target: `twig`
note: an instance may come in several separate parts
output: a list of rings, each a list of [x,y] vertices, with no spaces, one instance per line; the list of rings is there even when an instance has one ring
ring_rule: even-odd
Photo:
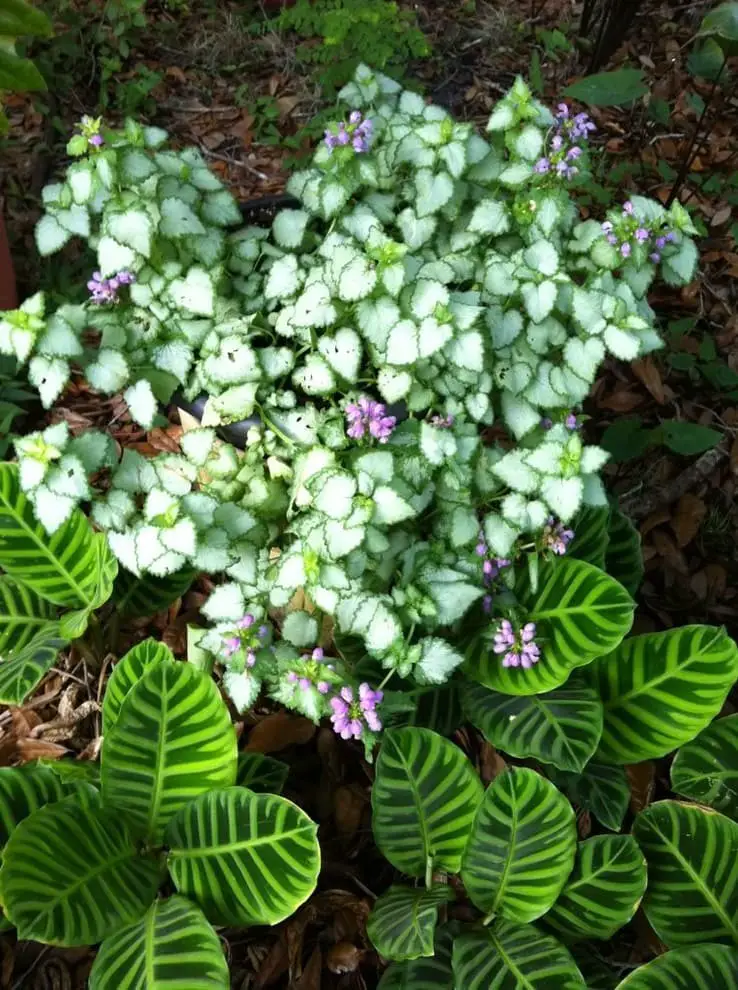
[[[635,495],[624,499],[620,504],[622,511],[636,521],[642,519],[661,508],[672,504],[710,475],[728,453],[732,438],[726,437],[715,447],[702,454],[696,461],[665,485],[642,495]]]
[[[214,159],[228,163],[243,168],[256,176],[262,180],[267,181],[269,177],[244,161],[219,153],[209,150],[201,146],[201,150],[205,155]]]

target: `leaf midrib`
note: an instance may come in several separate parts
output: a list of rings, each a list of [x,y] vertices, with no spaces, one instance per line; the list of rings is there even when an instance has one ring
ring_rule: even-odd
[[[398,746],[395,747],[405,771],[407,778],[410,784],[410,788],[416,808],[423,844],[425,864],[424,869],[427,865],[428,858],[432,859],[432,855],[430,845],[430,838],[427,829],[423,813],[423,804],[414,775],[410,771],[410,767],[405,758],[404,754]]]
[[[221,845],[211,845],[205,848],[171,848],[169,855],[173,858],[205,858],[211,856],[237,852],[267,844],[277,844],[290,837],[311,831],[312,826],[304,825],[287,831],[281,832],[277,835],[271,835],[253,839],[246,839]]]
[[[44,557],[50,562],[53,568],[67,580],[69,584],[79,595],[82,602],[85,606],[90,607],[92,599],[87,596],[68,570],[64,568],[56,556],[48,551],[47,547],[27,524],[23,517],[6,499],[4,491],[0,487],[0,502],[6,509],[7,513],[18,521],[22,529],[42,552]],[[19,493],[25,497],[18,487]]]
[[[619,707],[625,702],[631,699],[636,698],[640,695],[649,692],[653,687],[673,678],[679,678],[684,674],[685,669],[697,658],[692,654],[684,663],[661,673],[655,676],[626,692],[620,694],[607,701],[603,701],[603,706],[606,711],[614,707]],[[697,657],[702,656],[699,653]]]
[[[517,965],[505,950],[501,941],[494,932],[490,932],[490,936],[496,950],[506,966],[519,982],[518,986],[518,990],[536,990],[535,986],[528,980],[526,975],[521,971]]]

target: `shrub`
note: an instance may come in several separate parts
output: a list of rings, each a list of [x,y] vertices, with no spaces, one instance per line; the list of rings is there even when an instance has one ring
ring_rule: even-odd
[[[574,668],[616,647],[630,626],[633,604],[625,588],[598,569],[610,516],[598,472],[608,455],[582,440],[580,405],[606,353],[629,360],[660,346],[646,292],[657,271],[673,285],[690,280],[697,262],[688,212],[634,196],[600,221],[579,219],[572,194],[587,168],[590,120],[562,105],[554,118],[519,80],[491,114],[486,140],[386,77],[361,67],[341,96],[354,110],[327,132],[311,166],[289,182],[302,207],[279,212],[270,231],[250,227],[226,233],[239,217],[237,206],[195,151],[164,151],[164,132],[130,123],[114,132],[87,118],[68,148],[77,157],[64,182],[48,187],[36,237],[42,254],[56,251],[76,232],[98,252],[89,303],[46,314],[39,295],[0,322],[0,349],[25,361],[47,407],[60,394],[75,363],[97,390],[124,393],[134,419],[146,427],[175,388],[207,396],[203,428],[184,433],[181,452],[148,459],[127,449],[103,493],[88,488],[83,457],[70,438],[35,434],[16,445],[24,488],[44,526],[52,533],[79,500],[93,497],[93,517],[128,573],[159,578],[192,569],[227,575],[203,609],[215,628],[192,636],[193,649],[226,665],[228,688],[240,709],[252,703],[262,686],[312,717],[332,714],[341,729],[372,743],[379,697],[368,684],[394,674],[413,690],[429,691],[446,682],[468,654],[471,675],[499,691],[528,694],[561,686]],[[307,605],[286,625],[276,654],[269,649],[268,613],[287,607],[300,591]],[[244,453],[218,440],[213,426],[255,416]],[[106,445],[89,433],[88,470],[104,468]],[[336,632],[330,665],[311,653],[318,643],[328,646],[321,614]],[[420,702],[392,692],[381,701],[385,715]],[[583,560],[559,559],[573,538],[574,519]],[[368,656],[366,681],[356,674],[354,640]],[[51,481],[62,462],[69,486]]]
[[[103,709],[104,737],[101,765],[69,762],[0,770],[0,799],[12,812],[3,818],[3,863],[0,875],[5,919],[17,928],[19,937],[68,947],[102,942],[90,975],[90,990],[113,990],[124,985],[142,985],[154,974],[163,983],[187,981],[190,986],[227,989],[231,982],[220,941],[212,925],[273,925],[289,916],[315,889],[320,860],[316,826],[294,803],[273,794],[259,793],[259,773],[248,753],[241,768],[237,760],[236,735],[227,709],[211,679],[188,664],[176,663],[168,648],[149,639],[131,650],[115,667],[107,687]],[[177,893],[158,900],[157,893],[167,877]]]

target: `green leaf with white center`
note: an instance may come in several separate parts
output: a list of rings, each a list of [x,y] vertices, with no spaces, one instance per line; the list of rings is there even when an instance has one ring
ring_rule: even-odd
[[[427,243],[436,231],[437,221],[436,216],[422,216],[414,210],[408,207],[397,215],[396,221],[404,242],[411,251],[415,251]]]
[[[207,271],[198,267],[191,267],[184,278],[178,278],[172,281],[168,289],[168,294],[175,305],[191,313],[202,316],[209,316],[213,315],[215,292],[213,282]]]
[[[421,684],[442,684],[446,682],[454,671],[463,663],[464,657],[445,640],[438,637],[425,637],[418,642],[421,651],[419,660],[413,669],[413,675],[416,681]]]
[[[143,210],[130,209],[122,213],[109,214],[106,219],[106,231],[118,244],[126,245],[138,253],[148,258],[151,252],[151,242],[154,231],[152,221],[148,213]]]
[[[68,170],[67,177],[67,181],[72,192],[74,202],[80,205],[86,205],[94,194],[94,178],[92,170],[87,164],[73,166]]]
[[[553,281],[544,281],[539,284],[525,283],[521,286],[521,293],[526,311],[533,322],[541,322],[551,313],[556,303],[557,287]]]
[[[329,181],[322,184],[320,192],[320,200],[324,215],[328,219],[336,215],[345,205],[349,198],[349,192],[341,183]]]
[[[641,347],[640,339],[637,334],[609,324],[604,331],[603,339],[609,351],[616,357],[624,361],[631,361],[638,357]]]
[[[452,141],[452,142],[440,148],[438,153],[440,158],[446,166],[448,171],[454,179],[459,179],[467,166],[465,144],[460,141]]]
[[[441,350],[453,335],[453,328],[449,323],[439,324],[435,318],[430,316],[422,320],[418,329],[418,351],[421,358],[429,357]]]
[[[394,368],[380,368],[377,378],[377,385],[381,395],[384,400],[389,403],[397,402],[407,395],[413,383],[412,375],[405,371],[400,371]]]
[[[304,366],[296,369],[292,376],[292,381],[308,395],[326,395],[334,389],[336,384],[334,375],[328,363],[321,357],[315,354],[309,354],[306,358]]]
[[[338,295],[343,302],[355,302],[368,296],[372,291],[376,283],[377,277],[376,271],[368,260],[360,256],[356,256],[346,265],[341,270],[337,281]]]
[[[449,291],[442,283],[428,278],[421,278],[416,282],[416,286],[412,297],[411,308],[414,317],[419,320],[433,315],[438,306],[445,307],[449,301]]]
[[[110,348],[103,348],[98,351],[96,360],[87,366],[85,373],[88,381],[93,388],[106,394],[112,394],[121,390],[129,378],[130,370],[125,358],[121,352]]]
[[[314,646],[318,639],[318,623],[315,617],[304,611],[294,611],[287,614],[282,625],[282,638],[296,647],[305,647]]]
[[[301,210],[285,209],[279,212],[272,223],[272,232],[277,243],[284,248],[291,249],[297,249],[302,242],[310,215]]]
[[[404,319],[397,323],[389,332],[386,348],[386,359],[390,364],[399,366],[412,364],[417,361],[419,356],[418,341],[418,326],[410,319]]]
[[[62,392],[70,377],[70,367],[68,362],[61,358],[51,358],[43,356],[36,356],[29,362],[28,375],[29,381],[38,389],[42,404],[45,409],[49,409]]]
[[[454,898],[453,890],[448,886],[439,884],[427,889],[394,885],[377,899],[367,920],[367,933],[377,951],[385,959],[403,961],[433,956],[435,930],[438,918],[438,907]]]
[[[143,181],[156,172],[156,167],[149,156],[143,151],[139,149],[128,149],[122,154],[121,168],[123,176],[130,182],[134,182]]]
[[[380,525],[391,526],[406,519],[413,518],[416,514],[415,509],[391,487],[384,485],[380,485],[374,489],[373,497],[374,505],[373,523]]]
[[[577,941],[585,939],[609,939],[632,919],[646,890],[647,882],[646,862],[633,836],[629,835],[596,836],[578,844],[574,866],[559,897],[545,918],[546,927],[551,928],[566,941]]]
[[[730,689],[738,676],[738,648],[722,629],[710,626],[690,625],[659,633],[636,636],[623,641],[616,649],[601,656],[585,673],[602,698],[605,713],[604,730],[597,757],[600,762],[629,764],[663,756],[690,740],[718,714]]]
[[[488,788],[478,809],[461,864],[461,876],[469,898],[484,913],[520,923],[530,922],[544,915],[553,905],[564,887],[574,862],[577,842],[576,822],[573,808],[554,785],[531,769],[515,767],[498,775]]]
[[[660,270],[662,276],[668,285],[684,285],[690,282],[695,274],[699,259],[699,255],[696,245],[692,240],[684,238],[677,251],[662,259]]]
[[[242,590],[237,583],[220,584],[211,594],[202,609],[203,614],[213,622],[225,621],[234,623],[243,617],[245,610],[245,604]]]
[[[532,166],[525,163],[520,162],[508,165],[498,176],[498,181],[503,185],[513,189],[517,188],[525,184],[529,180],[533,173]]]
[[[457,447],[456,440],[452,432],[439,427],[435,427],[430,423],[423,421],[420,428],[420,448],[423,455],[432,465],[439,466],[457,453]]]
[[[535,215],[535,224],[546,236],[550,235],[561,217],[561,213],[557,200],[551,197],[547,197],[538,203]]]
[[[168,826],[166,837],[169,869],[178,891],[199,904],[209,921],[218,925],[275,925],[291,915],[314,892],[320,867],[320,851],[317,839],[317,826],[304,812],[285,798],[269,794],[257,794],[245,788],[230,787],[203,794],[182,808]]]
[[[424,877],[429,860],[435,869],[444,869],[451,873],[458,872],[477,808],[482,797],[482,786],[471,764],[458,747],[430,730],[411,727],[385,731],[377,764],[375,781],[372,791],[372,823],[378,847],[395,868],[410,876]]]
[[[164,237],[179,238],[194,235],[202,235],[206,234],[206,229],[190,205],[183,200],[175,197],[164,198],[160,205],[161,217],[159,225],[160,232]]]
[[[128,406],[133,420],[146,429],[151,429],[158,408],[158,404],[152,390],[150,383],[146,379],[141,379],[124,391],[124,398]]]
[[[549,506],[553,514],[557,515],[562,522],[569,522],[575,515],[582,505],[583,491],[583,483],[581,478],[547,478],[543,480],[540,490],[540,495]]]
[[[71,233],[85,238],[89,237],[90,231],[88,210],[84,207],[73,203],[68,209],[56,211],[55,218],[60,225]]]
[[[504,205],[501,201],[493,199],[485,199],[478,203],[472,213],[468,226],[469,230],[484,234],[497,236],[507,232],[510,227],[510,221]]]
[[[381,651],[388,649],[395,640],[402,634],[399,622],[395,615],[379,597],[365,594],[360,596],[350,596],[341,600],[336,612],[341,630],[346,633],[361,636],[370,650]]]
[[[524,399],[506,391],[502,393],[501,399],[503,415],[505,421],[512,431],[516,439],[520,439],[534,428],[539,425],[541,417],[537,409]]]
[[[485,354],[482,336],[478,331],[473,330],[459,335],[450,342],[446,352],[451,362],[460,368],[477,372],[483,367]]]
[[[283,300],[295,295],[300,287],[302,279],[296,256],[292,255],[285,255],[284,257],[276,259],[270,268],[264,286],[264,293],[267,298]]]
[[[418,170],[415,176],[415,186],[417,193],[415,207],[418,218],[423,218],[436,213],[441,210],[452,197],[454,190],[454,183],[452,178],[445,170],[435,173],[429,169],[423,168]]]
[[[422,575],[422,580],[437,608],[437,619],[440,625],[450,625],[464,615],[475,601],[482,597],[485,590],[478,585],[470,582],[466,575],[449,568],[427,568]]]
[[[475,643],[468,653],[467,672],[471,678],[501,693],[527,696],[552,690],[565,682],[575,668],[591,663],[594,658],[606,654],[620,642],[631,626],[635,604],[622,586],[594,566],[574,559],[560,558],[542,563],[539,570],[537,588],[533,588],[529,574],[522,568],[516,586],[516,593],[526,621],[536,624],[536,639],[541,647],[541,659],[530,668],[503,667],[499,656],[490,650],[488,642],[481,640]]]
[[[721,814],[697,806],[666,800],[651,805],[638,815],[633,827],[633,834],[646,858],[650,883],[642,905],[647,918],[657,935],[668,947],[715,942],[734,945],[738,940],[738,882],[734,857],[728,852],[738,845],[738,824]]]
[[[550,242],[543,240],[537,240],[524,253],[525,264],[535,272],[548,277],[552,276],[559,270],[559,256],[554,246]]]
[[[564,358],[571,368],[581,377],[590,382],[594,380],[597,371],[605,356],[605,347],[598,338],[590,338],[585,341],[575,337],[570,337],[566,343],[564,350]]]
[[[337,315],[328,287],[322,281],[311,284],[298,298],[295,305],[294,322],[298,327],[325,327],[335,322]]]
[[[336,473],[325,477],[318,475],[318,483],[319,487],[314,499],[315,508],[327,516],[334,519],[346,519],[351,513],[353,506],[353,498],[356,493],[356,482],[352,475],[345,473]]]
[[[357,380],[361,363],[362,351],[361,341],[358,335],[352,328],[341,328],[332,336],[322,335],[318,341],[318,350],[333,371],[343,379],[351,383]]]
[[[97,253],[98,267],[103,277],[110,277],[123,270],[135,268],[136,264],[136,253],[132,248],[122,244],[108,235],[103,235],[97,245]]]
[[[228,190],[223,189],[205,195],[201,211],[202,218],[209,223],[220,227],[235,226],[242,222],[242,215],[234,198]]]
[[[515,136],[512,143],[515,153],[529,161],[534,161],[540,157],[543,147],[543,134],[539,128],[530,124],[521,129]]]
[[[504,482],[509,488],[524,493],[531,493],[537,490],[540,483],[540,477],[536,470],[541,470],[536,463],[532,467],[525,461],[531,459],[521,450],[511,450],[492,466],[492,472]],[[535,453],[540,453],[540,449]]]
[[[462,687],[462,705],[467,718],[499,750],[521,759],[531,757],[544,763],[550,763],[562,770],[579,772],[584,768],[596,750],[602,731],[603,712],[601,703],[594,689],[573,675],[564,686],[543,694],[527,696],[504,695],[469,680]]]

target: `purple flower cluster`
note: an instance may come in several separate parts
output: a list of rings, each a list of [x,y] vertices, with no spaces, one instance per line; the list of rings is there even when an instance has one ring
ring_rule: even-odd
[[[567,528],[560,522],[556,522],[554,518],[550,516],[543,531],[543,543],[544,549],[550,550],[557,555],[563,555],[567,552],[568,545],[574,538],[575,534],[573,530]]]
[[[132,284],[137,277],[132,273],[124,270],[108,278],[103,278],[100,271],[94,272],[87,285],[94,303],[103,304],[118,302],[118,290],[123,286]]]
[[[304,654],[301,659],[306,665],[305,671],[302,675],[290,670],[287,675],[287,681],[305,690],[315,687],[319,693],[324,695],[329,693],[331,687],[330,683],[321,677],[320,667],[324,666],[329,670],[333,671],[334,667],[330,664],[323,664],[324,658],[324,649],[317,647],[309,654]]]
[[[448,429],[452,427],[454,423],[454,417],[451,413],[445,416],[434,415],[431,420],[431,425],[436,428],[443,429]]]
[[[346,405],[345,414],[348,422],[347,435],[354,440],[364,438],[366,434],[382,443],[386,443],[391,435],[396,425],[396,417],[386,415],[386,409],[385,405],[362,395],[357,403]]]
[[[663,223],[659,223],[657,227],[650,227],[636,216],[632,201],[627,201],[623,204],[622,215],[617,222],[607,220],[602,223],[602,229],[608,242],[619,249],[621,256],[625,259],[631,257],[634,246],[643,246],[649,249],[649,260],[655,264],[661,260],[661,253],[666,246],[676,240],[676,234]]]
[[[326,128],[324,139],[326,146],[331,150],[337,147],[351,145],[356,153],[363,153],[368,152],[373,132],[373,124],[371,120],[363,118],[361,111],[355,110],[350,113],[348,125],[343,120],[339,123],[337,132]]]
[[[335,732],[344,739],[361,738],[365,727],[374,733],[382,730],[382,724],[376,712],[376,706],[383,700],[383,692],[379,690],[373,690],[368,683],[362,683],[359,687],[359,697],[356,701],[353,688],[347,685],[341,688],[339,694],[330,699],[332,711],[331,720]]]
[[[578,419],[575,413],[568,413],[564,421],[564,424],[566,428],[572,431],[579,429],[579,424]],[[543,417],[539,424],[542,429],[548,431],[553,427],[554,423],[550,417]]]
[[[491,555],[482,530],[480,530],[478,536],[478,542],[475,548],[476,555],[482,559],[482,575],[485,588],[489,588],[492,583],[500,574],[503,569],[510,566],[512,562],[506,558],[496,557]],[[492,604],[492,595],[486,594],[482,601],[484,612],[490,612]]]
[[[227,658],[231,658],[243,649],[245,666],[249,668],[253,667],[256,661],[255,650],[264,644],[269,634],[269,628],[265,625],[259,626],[257,630],[253,629],[256,620],[252,614],[245,614],[236,624],[236,631],[231,635],[224,637],[223,642],[223,655]]]
[[[88,145],[93,148],[98,149],[104,144],[104,137],[99,133],[99,129],[101,122],[101,118],[93,119],[85,114],[78,125],[82,134],[87,140]]]
[[[540,659],[540,648],[535,642],[536,624],[532,622],[526,623],[517,633],[509,620],[503,619],[495,635],[493,649],[495,653],[503,655],[502,663],[503,667],[518,667],[529,668]]]
[[[540,159],[534,167],[534,171],[541,175],[551,173],[565,179],[572,179],[580,169],[573,163],[583,155],[583,148],[576,142],[585,142],[596,128],[590,117],[585,112],[571,116],[568,105],[561,103],[555,116],[555,123],[549,146],[548,154]]]

